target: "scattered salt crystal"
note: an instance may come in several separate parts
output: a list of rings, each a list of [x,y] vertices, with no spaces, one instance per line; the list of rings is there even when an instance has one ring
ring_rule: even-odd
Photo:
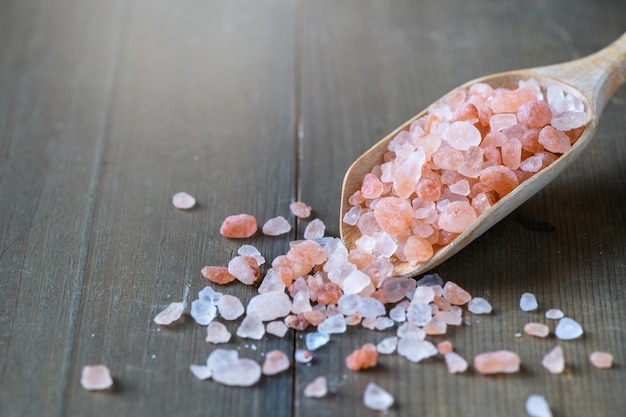
[[[266,353],[264,362],[262,368],[262,373],[265,375],[275,375],[286,370],[291,366],[290,361],[286,354],[279,350],[273,350]]]
[[[446,340],[445,341],[439,342],[437,345],[437,349],[439,354],[444,355],[453,351],[453,347],[452,343]]]
[[[549,333],[549,328],[546,324],[538,323],[530,322],[532,323],[527,323],[524,327],[524,332],[532,336],[543,338],[547,337]]]
[[[397,306],[393,308],[392,308],[389,313],[389,317],[394,321],[400,323],[406,321],[406,311],[401,307]]]
[[[362,326],[370,330],[374,330],[376,327],[377,322],[377,318],[373,317],[370,317],[363,319],[361,323]]]
[[[583,329],[579,323],[572,319],[567,317],[561,318],[555,329],[555,334],[558,339],[563,340],[573,340],[583,335]]]
[[[258,316],[261,321],[271,321],[278,318],[287,316],[290,312],[292,308],[292,303],[286,293],[270,292],[268,293],[260,294],[253,297],[249,302],[246,310],[247,314],[254,314]]]
[[[190,314],[199,325],[208,325],[216,316],[217,311],[217,307],[212,303],[207,301],[199,300],[194,300],[191,305]]]
[[[220,314],[225,320],[234,320],[241,316],[244,312],[244,308],[242,303],[237,297],[230,295],[223,295],[217,303],[217,307]]]
[[[294,356],[295,361],[299,363],[308,363],[312,361],[313,357],[312,353],[310,351],[306,350],[299,349],[295,351]]]
[[[343,222],[351,226],[355,226],[360,218],[362,209],[360,205],[356,205],[356,206],[351,207],[351,209],[347,211],[343,218]]]
[[[556,320],[560,319],[564,317],[564,313],[561,310],[557,309],[550,309],[545,313],[545,317],[552,320]]]
[[[319,331],[315,332],[309,333],[306,336],[306,346],[309,351],[313,351],[327,344],[330,340],[330,336],[328,333],[324,333]]]
[[[550,409],[549,405],[544,397],[540,395],[535,394],[528,397],[525,404],[526,411],[530,417],[552,417],[552,413]]]
[[[238,249],[237,253],[240,255],[253,257],[257,261],[258,265],[263,265],[266,261],[264,257],[263,257],[258,249],[252,245],[243,245]]]
[[[359,313],[365,318],[376,317],[384,315],[386,312],[385,306],[378,300],[374,298],[368,297],[363,297],[358,300],[357,311]]]
[[[208,286],[205,286],[198,294],[198,298],[199,300],[208,302],[213,304],[217,304],[221,298],[223,294],[220,292],[215,291],[212,287]]]
[[[388,328],[395,326],[395,322],[391,319],[387,317],[377,317],[376,320],[375,328],[378,330],[384,330]]]
[[[454,352],[449,352],[444,355],[444,357],[449,373],[453,374],[456,373],[461,373],[465,372],[468,368],[468,362],[461,356]]]
[[[228,268],[220,266],[206,266],[201,269],[201,274],[207,279],[218,284],[226,284],[235,281],[236,277],[229,273]]]
[[[266,332],[270,334],[274,335],[278,337],[284,337],[288,330],[287,326],[281,321],[271,321],[273,322],[269,322],[266,326]]]
[[[356,349],[347,356],[345,360],[346,366],[351,370],[355,371],[359,371],[363,369],[367,369],[377,366],[378,353],[376,349],[376,346],[370,343],[367,343],[360,348]]]
[[[359,270],[355,270],[349,274],[343,282],[342,287],[344,294],[357,294],[363,291],[367,287],[372,285],[370,277],[366,274]]]
[[[472,296],[465,290],[452,281],[447,281],[443,288],[443,295],[451,304],[456,305],[462,305],[466,304],[471,300]]]
[[[562,347],[558,345],[554,348],[544,356],[541,362],[542,366],[546,369],[553,374],[561,374],[564,370],[565,364],[564,359],[564,355]]]
[[[396,349],[398,342],[398,337],[394,336],[383,339],[376,346],[377,351],[381,354],[389,354],[393,353]]]
[[[419,362],[427,358],[434,356],[438,353],[436,347],[430,342],[425,340],[421,340],[411,337],[404,337],[400,339],[397,348],[398,354],[405,357],[412,362]]]
[[[462,310],[458,306],[454,306],[448,311],[437,311],[434,316],[436,318],[444,322],[448,325],[452,325],[457,326],[461,325],[462,321]]]
[[[213,373],[213,380],[222,384],[232,386],[250,386],[259,381],[262,372],[261,367],[258,363],[250,359],[242,358],[232,363],[227,366],[219,367],[212,369]]]
[[[321,220],[316,218],[309,223],[306,227],[304,233],[304,239],[313,239],[323,238],[325,231],[325,223]]]
[[[346,315],[351,315],[356,313],[358,309],[359,303],[361,296],[354,294],[343,294],[338,301],[338,310],[341,314]]]
[[[174,207],[181,210],[185,210],[190,209],[194,207],[196,203],[196,199],[192,196],[187,193],[183,192],[179,192],[174,195],[172,199],[172,203]]]
[[[523,293],[520,299],[520,308],[524,311],[528,312],[536,310],[538,308],[538,304],[535,295],[531,293]]]
[[[424,339],[426,335],[424,331],[420,328],[416,326],[409,322],[399,325],[397,332],[397,336],[401,338],[411,338],[420,340]]]
[[[417,326],[423,326],[431,320],[432,316],[432,312],[431,307],[427,304],[414,303],[412,302],[409,306],[407,313],[407,320],[411,323]]]
[[[281,293],[285,291],[286,286],[283,280],[283,276],[287,268],[272,268],[268,269],[266,275],[259,286],[258,291],[261,294],[271,292],[277,292]],[[291,275],[290,271],[288,274]]]
[[[238,280],[247,285],[251,285],[257,283],[261,278],[259,266],[257,261],[254,257],[246,256],[236,256],[228,263],[228,271],[231,275],[235,276]]]
[[[212,375],[212,370],[206,365],[201,365],[193,364],[189,366],[189,368],[191,372],[196,378],[200,380],[204,380],[209,379]]]
[[[328,392],[327,385],[327,379],[323,376],[318,377],[308,384],[306,386],[304,390],[304,396],[308,398],[320,398],[325,396]]]
[[[290,204],[290,210],[294,216],[301,218],[306,218],[310,216],[312,208],[308,205],[302,202],[294,202]]]
[[[235,215],[229,216],[225,219],[220,228],[220,234],[228,238],[246,238],[252,236],[257,230],[257,222],[253,215],[246,214]]]
[[[291,224],[282,216],[277,216],[266,221],[262,228],[263,234],[270,236],[278,236],[287,233],[291,230]]]
[[[600,369],[607,369],[613,367],[613,355],[607,352],[594,351],[590,356],[589,359],[593,366]]]
[[[172,302],[169,306],[154,317],[154,322],[159,325],[167,325],[171,324],[176,321],[180,318],[185,308],[184,303],[180,302]]]
[[[431,286],[438,285],[442,287],[444,286],[444,283],[442,278],[436,273],[432,274],[429,274],[424,276],[419,280],[417,281],[416,285],[419,286]]]
[[[385,411],[389,409],[393,404],[394,400],[393,396],[375,383],[369,382],[364,392],[363,401],[365,406],[373,410],[381,411]]]
[[[474,366],[477,372],[484,374],[511,373],[515,373],[519,371],[521,361],[519,357],[515,352],[504,350],[499,350],[501,351],[487,352],[477,355],[474,359]]]
[[[265,328],[261,319],[257,314],[252,314],[248,313],[242,321],[236,333],[238,337],[260,340],[265,333]]]
[[[318,331],[322,333],[333,334],[340,333],[344,333],[346,330],[346,324],[343,315],[340,314],[329,317],[323,322],[318,326]]]
[[[412,303],[427,304],[433,301],[435,297],[435,293],[433,289],[429,286],[418,286],[415,291],[413,297],[411,301]]]
[[[488,301],[483,298],[479,297],[475,297],[469,301],[468,306],[468,310],[474,314],[488,314],[492,312],[492,307]]]
[[[224,324],[216,321],[212,321],[207,327],[207,332],[206,341],[214,344],[225,343],[229,341],[231,337],[231,333],[229,332]]]
[[[111,388],[114,382],[111,376],[108,368],[104,365],[88,365],[83,367],[81,374],[81,384],[84,389],[89,391],[104,390]]]
[[[429,322],[425,324],[423,328],[424,332],[428,335],[442,335],[446,333],[447,327],[446,322],[435,317],[433,317]]]

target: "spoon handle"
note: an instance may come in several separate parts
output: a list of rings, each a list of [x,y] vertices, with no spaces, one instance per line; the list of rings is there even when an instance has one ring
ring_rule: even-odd
[[[536,73],[553,77],[566,83],[578,89],[583,95],[589,99],[592,106],[590,115],[597,120],[608,101],[614,93],[626,80],[626,32],[621,37],[601,50],[588,56],[568,62],[532,69]]]

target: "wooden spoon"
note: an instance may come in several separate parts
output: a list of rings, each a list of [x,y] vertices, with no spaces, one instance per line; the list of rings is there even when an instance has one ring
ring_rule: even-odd
[[[583,99],[588,118],[584,132],[571,148],[554,162],[521,184],[484,213],[451,243],[442,247],[435,247],[434,256],[426,262],[417,265],[406,263],[392,256],[395,276],[414,276],[425,272],[440,264],[459,251],[543,188],[568,166],[582,151],[590,141],[596,129],[601,112],[611,96],[626,80],[626,33],[609,46],[587,57],[555,65],[500,73],[476,79],[454,89],[465,88],[479,82],[487,83],[493,87],[516,88],[519,80],[534,79],[544,88],[553,85],[559,85],[564,91]],[[428,110],[424,110],[406,122],[380,141],[357,159],[347,171],[343,184],[341,210],[341,237],[349,250],[356,247],[355,241],[361,236],[359,229],[343,222],[343,216],[351,207],[347,200],[353,193],[361,188],[363,178],[375,166],[381,164],[389,142],[401,131],[408,130],[411,122],[423,116]]]

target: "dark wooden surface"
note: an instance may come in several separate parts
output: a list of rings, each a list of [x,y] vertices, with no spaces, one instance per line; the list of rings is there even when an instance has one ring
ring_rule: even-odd
[[[453,87],[477,76],[511,69],[555,63],[586,55],[608,44],[626,30],[626,2],[616,0],[531,2],[370,0],[151,1],[6,0],[0,6],[0,416],[219,416],[287,416],[376,415],[361,404],[366,382],[375,381],[396,396],[392,416],[525,416],[523,402],[530,393],[541,393],[548,399],[556,416],[624,416],[626,381],[626,215],[626,90],[620,89],[605,110],[596,137],[582,157],[552,184],[435,272],[492,301],[494,314],[487,317],[467,316],[465,324],[446,335],[465,358],[500,347],[516,350],[522,358],[522,373],[510,376],[449,375],[439,359],[415,365],[396,355],[382,357],[378,369],[357,374],[346,370],[343,359],[353,348],[394,334],[353,328],[316,352],[315,363],[263,380],[253,388],[233,388],[193,379],[187,365],[202,362],[213,348],[204,341],[204,330],[188,318],[171,328],[158,329],[151,318],[171,301],[180,301],[188,289],[191,298],[206,284],[198,271],[205,265],[226,265],[242,243],[221,238],[217,229],[226,215],[248,211],[261,221],[284,214],[295,226],[291,235],[274,238],[259,236],[248,239],[270,260],[286,251],[289,240],[300,237],[306,222],[296,223],[287,208],[297,198],[311,204],[331,235],[338,235],[340,185],[348,164],[373,143]],[[563,343],[568,367],[563,375],[551,375],[541,368],[540,360],[558,341],[515,337],[527,321],[543,321],[543,311],[556,306],[583,324],[586,332],[582,339]],[[305,344],[302,335],[290,332],[284,339],[269,336],[258,342],[236,340],[229,344],[243,356],[261,360],[261,353],[276,348],[289,353]],[[81,368],[90,363],[107,363],[115,379],[115,391],[87,393],[79,385]],[[331,392],[325,399],[304,398],[303,387],[318,375],[328,375]],[[591,368],[586,356],[595,349],[614,353],[616,368],[604,372]],[[171,196],[182,189],[196,196],[200,206],[187,214],[171,207]],[[516,304],[525,290],[538,294],[540,310],[523,314]],[[225,291],[247,300],[256,292],[251,288],[232,284]],[[553,232],[533,231],[522,219],[553,224]]]

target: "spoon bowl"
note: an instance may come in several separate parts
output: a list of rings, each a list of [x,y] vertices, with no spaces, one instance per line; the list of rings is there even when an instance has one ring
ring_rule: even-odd
[[[583,101],[587,118],[583,133],[567,152],[563,154],[555,161],[520,184],[512,191],[479,216],[470,226],[450,243],[444,246],[436,246],[433,257],[426,262],[414,264],[402,261],[394,256],[391,260],[394,265],[394,276],[414,276],[425,272],[444,262],[510,213],[544,187],[566,168],[585,148],[595,133],[601,112],[612,95],[626,80],[626,33],[617,40],[598,52],[583,58],[555,65],[500,73],[475,79],[452,90],[467,88],[476,83],[486,83],[495,88],[516,88],[520,80],[534,79],[543,88],[556,85]],[[359,157],[348,170],[344,179],[342,191],[340,232],[342,239],[349,250],[356,247],[356,241],[361,235],[359,228],[343,223],[343,217],[351,207],[348,201],[349,197],[361,188],[364,176],[371,171],[374,166],[380,165],[391,141],[401,131],[408,130],[411,123],[426,114],[426,109],[400,126]]]

